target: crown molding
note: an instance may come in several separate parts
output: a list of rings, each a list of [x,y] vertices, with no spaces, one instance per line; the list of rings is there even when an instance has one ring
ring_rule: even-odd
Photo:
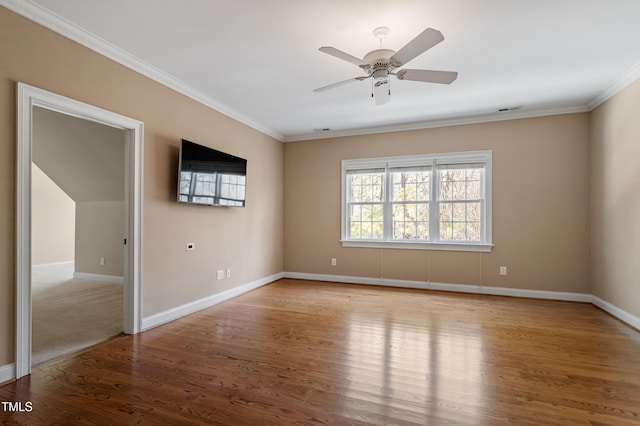
[[[310,133],[285,137],[284,142],[293,142],[309,140],[325,139],[350,136],[356,136],[372,134],[416,130],[432,128],[454,126],[519,119],[586,112],[592,110],[586,105],[579,106],[538,110],[530,111],[519,111],[470,116],[417,122],[394,125],[382,126],[340,131],[330,131],[323,133]]]
[[[219,102],[184,82],[153,66],[139,59],[107,41],[102,39],[67,20],[49,11],[30,0],[0,0],[0,5],[69,39],[102,55],[165,86],[256,130],[280,141],[284,141],[284,136],[236,111],[227,105]]]
[[[188,84],[149,64],[44,8],[30,0],[0,0],[0,5],[114,61],[233,119],[282,142],[290,142],[403,131],[471,124],[584,112],[588,112],[596,108],[635,81],[640,77],[640,63],[636,64],[605,90],[586,104],[573,107],[499,113],[453,118],[422,121],[410,123],[319,133],[309,133],[286,136],[240,113],[229,106],[219,102]]]
[[[594,98],[587,104],[591,110],[596,108],[611,98],[625,88],[640,78],[640,62],[638,62],[627,71],[606,89],[599,95]]]

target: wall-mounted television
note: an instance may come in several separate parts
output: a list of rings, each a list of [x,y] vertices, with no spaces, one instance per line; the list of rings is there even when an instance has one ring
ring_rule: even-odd
[[[178,174],[178,202],[212,206],[244,207],[246,198],[246,182],[247,160],[242,158],[191,142],[183,139],[181,143]]]

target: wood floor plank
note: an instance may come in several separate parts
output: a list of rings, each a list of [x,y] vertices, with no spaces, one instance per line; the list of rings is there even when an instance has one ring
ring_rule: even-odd
[[[640,425],[640,334],[589,304],[329,283],[284,279],[203,311],[134,336],[123,336],[73,357],[36,368],[31,376],[0,387],[0,401],[31,401],[34,410],[29,413],[0,412],[1,424],[96,424],[353,425],[378,424],[418,425],[443,424],[457,425],[546,424]]]

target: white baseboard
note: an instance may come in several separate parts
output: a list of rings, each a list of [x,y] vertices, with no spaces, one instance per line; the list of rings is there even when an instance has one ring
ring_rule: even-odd
[[[123,276],[116,276],[96,274],[89,273],[73,272],[73,279],[80,279],[84,280],[101,282],[119,284],[123,284],[124,280]]]
[[[594,295],[592,295],[591,303],[631,326],[640,331],[640,318],[629,313],[608,302],[605,301]]]
[[[588,303],[592,302],[592,294],[533,290],[519,289],[460,284],[436,283],[432,282],[361,277],[317,274],[289,272],[284,273],[285,278],[289,278],[320,281],[327,281],[345,283],[375,285],[433,290],[479,294],[506,296],[556,300],[582,302]]]
[[[9,364],[2,366],[0,366],[0,384],[12,380],[16,378],[16,375],[15,364],[11,363],[13,364]]]
[[[188,303],[148,317],[143,318],[142,323],[142,332],[149,329],[177,319],[203,309],[228,300],[255,289],[285,277],[283,273],[278,273],[273,275],[218,293],[205,298]]]
[[[50,263],[40,264],[36,264],[32,265],[32,269],[38,270],[43,269],[55,267],[73,266],[75,261],[71,260],[73,261],[67,261]]]
[[[301,279],[305,280],[388,286],[480,294],[508,296],[591,303],[615,317],[635,328],[640,330],[640,318],[629,313],[591,294],[517,289],[471,285],[424,282],[420,281],[402,280],[334,275],[288,272],[281,272],[202,299],[144,318],[142,322],[142,331],[144,331],[238,296],[247,292],[283,278]],[[0,384],[15,379],[16,375],[15,364],[8,364],[0,367]],[[83,276],[95,276],[92,274],[83,274]]]

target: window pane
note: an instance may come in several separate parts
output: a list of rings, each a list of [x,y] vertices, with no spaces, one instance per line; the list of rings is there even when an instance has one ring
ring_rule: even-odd
[[[438,168],[440,205],[439,212],[439,239],[446,241],[480,241],[482,212],[481,208],[483,169],[475,165],[443,165]]]
[[[463,181],[454,181],[452,187],[452,199],[458,200],[462,200],[466,199],[465,182]]]
[[[467,186],[467,196],[466,194],[467,199],[480,199],[481,197],[481,185],[479,180],[469,180]]]
[[[480,225],[481,207],[481,202],[449,202],[440,204],[440,240],[463,241],[480,241],[481,231]]]
[[[372,220],[382,222],[383,220],[384,214],[384,210],[382,205],[378,204],[379,205],[374,205],[372,211]]]
[[[372,217],[372,206],[370,205],[363,205],[362,207],[361,205],[362,216],[362,220],[365,221],[371,221]]]
[[[393,200],[396,201],[401,201],[405,199],[405,191],[403,186],[399,183],[394,182],[393,185]]]
[[[421,222],[417,222],[417,234],[419,239],[429,240],[429,225],[428,221],[419,221]]]
[[[467,231],[467,237],[469,241],[481,241],[480,224],[479,222],[473,222],[468,224]]]
[[[354,239],[360,239],[362,233],[361,222],[352,222],[350,226],[350,231],[349,238]]]
[[[452,240],[460,240],[458,241],[466,240],[466,224],[463,222],[454,222],[453,225],[453,233]]]
[[[397,240],[401,239],[428,239],[429,208],[427,203],[403,203],[403,204],[393,204],[393,234],[392,238]]]
[[[383,239],[383,223],[381,222],[373,222],[373,233],[372,237],[375,239]]]
[[[426,203],[425,204],[421,204],[417,206],[417,211],[416,220],[420,222],[428,222],[429,220],[429,205],[430,204]]]
[[[404,222],[400,221],[394,221],[393,228],[393,239],[403,239],[404,231]]]
[[[466,220],[466,204],[462,203],[457,203],[452,205],[453,209],[453,221],[460,222],[465,222]]]
[[[440,239],[443,240],[452,240],[452,237],[453,223],[448,221],[441,221],[440,224],[439,230],[440,234]]]
[[[362,174],[349,174],[350,201],[357,202],[382,202],[384,197],[383,188],[383,173],[366,173]]]
[[[392,195],[392,201],[428,201],[430,196],[430,181],[431,171],[420,170],[422,171],[411,171],[391,172],[393,194]]]
[[[352,222],[357,221],[361,221],[362,214],[361,207],[363,206],[357,205],[350,207],[350,218]]]
[[[400,221],[404,216],[404,206],[401,204],[394,204],[392,207],[392,215],[394,219],[394,221],[396,220]]]
[[[439,195],[439,199],[447,201],[452,200],[474,200],[481,199],[481,177],[482,169],[473,168],[467,169],[456,169],[444,168],[438,170],[440,180]]]
[[[475,202],[477,203],[468,203],[467,206],[467,221],[478,222],[480,221],[481,217],[481,206],[480,202]]]
[[[414,222],[405,222],[404,238],[407,239],[415,239],[417,238],[416,231],[416,223]]]
[[[348,238],[353,239],[383,239],[383,220],[384,210],[382,204],[367,204],[363,205],[351,205],[349,208],[349,233]]]
[[[363,222],[362,225],[362,234],[361,238],[366,239],[371,239],[373,234],[372,229],[372,223],[370,222]]]

